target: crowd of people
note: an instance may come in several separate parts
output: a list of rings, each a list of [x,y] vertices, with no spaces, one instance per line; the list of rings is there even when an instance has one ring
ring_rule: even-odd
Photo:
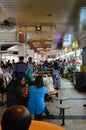
[[[22,105],[27,107],[31,114],[36,114],[37,116],[36,118],[39,120],[43,119],[42,118],[42,114],[45,113],[47,117],[50,113],[46,105],[45,99],[45,95],[49,96],[48,95],[48,92],[47,87],[44,86],[43,77],[44,76],[40,76],[39,73],[40,71],[44,71],[46,73],[50,72],[53,82],[53,84],[54,88],[59,89],[60,89],[61,85],[61,83],[60,79],[64,72],[67,67],[68,69],[69,63],[71,67],[69,67],[71,72],[75,71],[76,66],[75,61],[74,59],[71,65],[68,61],[64,60],[63,61],[58,59],[51,62],[46,61],[48,60],[42,61],[41,60],[39,64],[36,64],[33,60],[32,62],[32,57],[30,57],[28,58],[28,62],[24,62],[24,57],[20,56],[18,62],[15,62],[13,59],[11,63],[9,59],[8,62],[4,63],[5,62],[1,61],[0,72],[0,92],[2,95],[2,99],[1,106],[7,104],[7,107],[10,107],[14,105]]]

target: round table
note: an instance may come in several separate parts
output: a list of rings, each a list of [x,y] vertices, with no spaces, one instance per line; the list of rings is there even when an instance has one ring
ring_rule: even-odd
[[[29,129],[30,130],[66,130],[64,128],[55,124],[47,122],[41,121],[32,120],[31,125]]]
[[[41,121],[32,120],[29,130],[66,130],[64,128],[55,124],[47,122]],[[1,125],[0,126],[0,130],[2,130]]]

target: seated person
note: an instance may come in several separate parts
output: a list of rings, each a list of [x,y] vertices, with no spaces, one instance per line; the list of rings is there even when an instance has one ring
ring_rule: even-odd
[[[44,98],[45,100],[45,96],[48,92],[47,88],[45,86],[44,88],[43,78],[41,76],[37,76],[35,81],[34,84],[28,87],[29,97],[27,106],[29,111],[30,111],[31,114],[37,114],[37,118],[36,116],[37,120],[41,120],[42,118],[42,114],[45,113],[48,117],[49,115],[49,109],[48,111]]]
[[[2,130],[28,130],[31,123],[31,116],[27,108],[23,106],[19,105],[15,105],[11,107],[10,107],[7,109],[6,110],[3,115],[2,117],[1,126]]]
[[[44,71],[48,71],[49,69],[46,65],[42,65],[42,66],[41,70]]]
[[[22,90],[24,89],[25,85],[25,78],[23,76],[19,76],[19,77],[16,78],[18,79],[11,81],[11,83],[9,85],[7,95],[7,106],[9,107],[13,105],[22,105],[26,106],[27,104],[27,99],[23,97],[23,91]]]

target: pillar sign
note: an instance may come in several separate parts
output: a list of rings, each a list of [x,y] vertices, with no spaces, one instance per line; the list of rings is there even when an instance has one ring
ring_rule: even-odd
[[[23,33],[19,33],[19,41],[20,43],[24,43],[25,42],[25,38]]]

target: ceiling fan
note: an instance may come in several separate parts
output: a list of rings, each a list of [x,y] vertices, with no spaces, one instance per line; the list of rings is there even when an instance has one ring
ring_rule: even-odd
[[[9,31],[13,29],[14,29],[15,25],[16,27],[16,22],[15,18],[12,17],[8,17],[8,18],[4,20],[4,21],[0,23],[0,30],[2,31],[6,31],[4,30]]]

